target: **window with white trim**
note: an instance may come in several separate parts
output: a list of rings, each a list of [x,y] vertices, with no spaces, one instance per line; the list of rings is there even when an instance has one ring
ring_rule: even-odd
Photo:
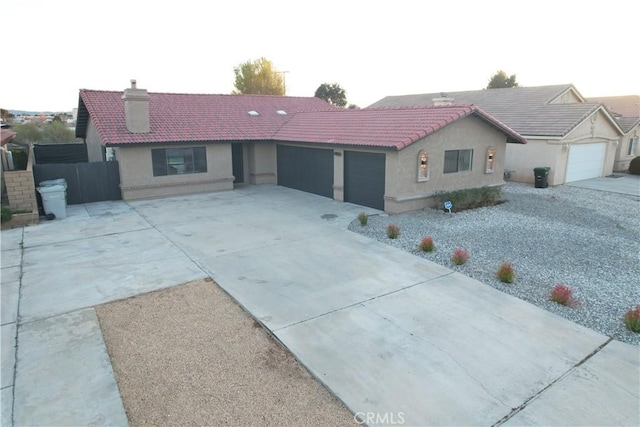
[[[425,150],[421,150],[418,155],[418,182],[429,181],[429,158],[428,154]]]
[[[494,173],[494,169],[495,155],[496,151],[495,147],[489,147],[487,151],[486,166],[486,168],[485,173],[490,174],[490,173]]]
[[[203,173],[207,172],[206,147],[188,147],[185,148],[151,149],[152,154],[153,176],[160,176],[184,174]]]
[[[444,168],[444,173],[453,173],[472,170],[473,153],[473,149],[465,149],[463,150],[449,150],[445,151]]]
[[[638,143],[638,136],[633,136],[629,141],[628,155],[631,156],[636,154],[637,147]]]

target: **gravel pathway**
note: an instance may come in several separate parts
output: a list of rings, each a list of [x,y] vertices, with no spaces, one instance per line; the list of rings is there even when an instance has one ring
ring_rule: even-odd
[[[95,307],[129,422],[130,426],[316,426],[357,425],[350,411],[322,385],[216,284],[209,280],[201,280]]]
[[[515,296],[592,329],[625,342],[640,346],[640,335],[628,331],[620,319],[626,312],[640,303],[640,201],[636,197],[565,186],[541,189],[530,184],[508,183],[503,190],[504,204],[451,214],[432,209],[397,215],[377,215],[369,217],[368,225],[362,227],[356,219],[350,224],[349,229],[458,271],[504,292]],[[549,301],[549,294],[552,287],[559,282],[570,286],[577,303],[574,307],[568,307]],[[503,284],[494,277],[497,269],[504,259],[510,261],[515,268],[516,278],[514,284]],[[456,247],[465,247],[470,253],[470,260],[464,266],[454,266],[451,262],[451,255]],[[424,236],[433,236],[436,249],[433,253],[423,253],[417,246]],[[386,226],[393,223],[401,227],[400,237],[394,241],[386,237]]]

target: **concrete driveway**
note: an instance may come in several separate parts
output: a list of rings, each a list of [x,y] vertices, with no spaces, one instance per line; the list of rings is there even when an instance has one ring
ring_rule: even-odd
[[[443,267],[345,230],[361,210],[372,214],[380,212],[276,186],[248,187],[236,191],[135,202],[112,202],[70,207],[68,218],[20,230],[2,231],[3,356],[2,407],[3,426],[12,407],[14,425],[126,425],[126,418],[92,306],[208,276],[212,278],[271,331],[317,377],[367,424],[446,425],[639,425],[639,348],[618,342]],[[8,292],[12,316],[5,319],[5,274]],[[15,385],[13,379],[12,344],[17,330]]]
[[[622,173],[616,173],[608,177],[601,177],[567,183],[566,185],[570,186],[590,189],[640,197],[640,176]]]

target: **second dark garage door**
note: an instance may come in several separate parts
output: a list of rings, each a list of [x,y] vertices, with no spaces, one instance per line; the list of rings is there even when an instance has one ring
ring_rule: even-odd
[[[333,199],[334,161],[334,157],[333,150],[309,148],[287,146],[283,145],[277,145],[277,164],[278,184],[287,187],[328,197]]]
[[[385,154],[360,152],[348,151],[344,151],[344,196],[345,202],[349,202],[382,210],[384,210],[385,176]]]

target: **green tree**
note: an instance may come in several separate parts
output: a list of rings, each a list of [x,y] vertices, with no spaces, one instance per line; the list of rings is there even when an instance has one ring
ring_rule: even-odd
[[[42,142],[63,143],[74,142],[76,139],[74,132],[61,121],[59,120],[55,120],[43,126],[42,133]]]
[[[42,133],[38,127],[34,123],[28,122],[30,123],[26,123],[13,126],[12,129],[17,133],[15,140],[17,142],[30,143],[34,143],[42,141]]]
[[[516,75],[507,76],[506,71],[500,70],[490,78],[487,89],[501,88],[505,88],[518,87],[518,83],[516,81]]]
[[[335,83],[330,84],[328,83],[322,83],[317,89],[314,96],[324,100],[329,103],[335,106],[341,107],[345,107],[347,105],[346,92],[339,84]]]
[[[285,95],[284,76],[275,70],[272,63],[264,57],[260,59],[243,63],[234,68],[235,78],[235,87],[234,94],[252,94],[275,95]]]

